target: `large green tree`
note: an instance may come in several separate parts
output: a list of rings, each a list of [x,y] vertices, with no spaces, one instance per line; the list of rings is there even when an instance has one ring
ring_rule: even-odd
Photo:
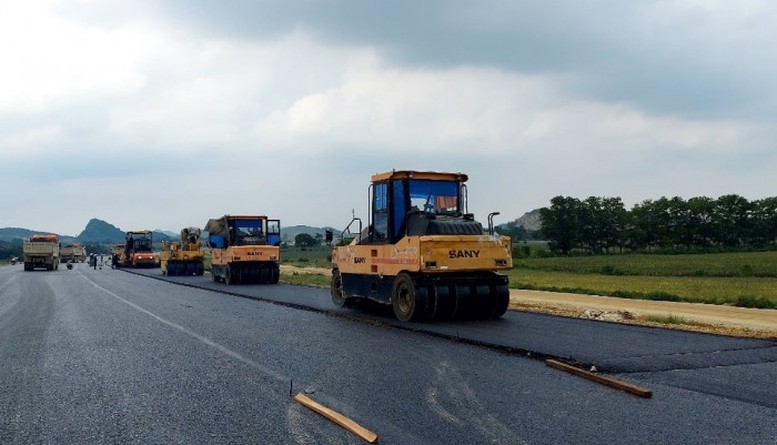
[[[565,196],[557,196],[551,200],[551,205],[540,210],[544,236],[552,251],[566,254],[575,249],[596,253],[608,252],[613,248],[637,250],[666,249],[702,249],[712,247],[736,248],[744,246],[759,247],[777,244],[777,198],[768,198],[752,202],[738,195],[730,194],[714,199],[706,197],[695,197],[686,201],[679,197],[646,200],[633,206],[630,211],[626,210],[620,198],[590,197],[582,201],[576,198]]]
[[[726,247],[734,247],[748,242],[752,236],[752,206],[747,199],[735,194],[720,196],[717,201],[713,214],[713,225],[715,229],[715,233],[718,243]]]
[[[318,245],[318,240],[309,234],[305,233],[301,233],[295,236],[295,245],[303,247],[313,247]]]
[[[579,218],[581,204],[578,199],[572,197],[556,196],[551,201],[551,206],[540,209],[540,214],[542,222],[542,233],[549,242],[549,250],[566,254],[579,244],[581,229]]]

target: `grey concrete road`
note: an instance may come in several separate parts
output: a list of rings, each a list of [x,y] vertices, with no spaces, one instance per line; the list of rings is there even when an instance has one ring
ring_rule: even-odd
[[[772,390],[775,375],[774,344],[735,339],[513,313],[501,321],[412,325],[398,325],[381,313],[332,311],[325,291],[291,286],[230,286],[227,291],[247,297],[208,290],[208,286],[227,287],[200,277],[181,278],[189,287],[111,269],[94,270],[78,264],[73,271],[25,272],[18,266],[0,267],[0,444],[55,443],[362,443],[359,439],[292,401],[290,393],[302,392],[378,433],[383,444],[566,443],[703,443],[774,444],[777,433],[775,400],[761,396]],[[604,367],[629,381],[653,389],[653,399],[642,399],[562,373],[525,356],[529,353],[570,358]],[[741,389],[735,395],[726,385]]]

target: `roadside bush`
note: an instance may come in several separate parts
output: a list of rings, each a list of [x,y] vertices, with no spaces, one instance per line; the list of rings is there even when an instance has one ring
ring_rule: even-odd
[[[605,264],[600,270],[600,274],[605,275],[623,275],[623,272],[619,270],[614,266],[609,264]]]
[[[736,298],[735,306],[750,308],[769,309],[777,309],[777,305],[770,300],[762,296],[748,295],[742,295]]]
[[[530,258],[532,255],[532,250],[530,246],[526,245],[514,245],[512,249],[512,254],[513,258]]]
[[[650,292],[645,294],[644,298],[648,300],[663,301],[668,301],[677,302],[682,301],[680,297],[676,295],[663,292]]]

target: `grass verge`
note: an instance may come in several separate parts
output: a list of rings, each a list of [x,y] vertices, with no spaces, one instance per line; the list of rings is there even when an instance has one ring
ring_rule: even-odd
[[[737,277],[687,277],[603,275],[523,269],[517,268],[508,272],[511,288],[608,296],[638,299],[731,305],[743,307],[751,307],[771,309],[777,308],[777,278]]]
[[[287,284],[301,285],[311,287],[330,288],[331,277],[318,273],[310,273],[302,271],[294,271],[292,272],[282,272],[280,278],[280,282]]]
[[[616,275],[665,276],[711,277],[777,277],[777,251],[745,252],[665,255],[659,254],[636,254],[556,257],[523,259],[515,259],[516,268],[526,269],[587,274]]]

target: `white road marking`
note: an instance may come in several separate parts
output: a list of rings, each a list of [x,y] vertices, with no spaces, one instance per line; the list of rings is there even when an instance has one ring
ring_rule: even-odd
[[[232,358],[257,369],[263,373],[282,383],[288,383],[290,378],[280,374],[264,366],[259,363],[244,356],[208,338],[194,332],[187,328],[176,323],[161,317],[142,307],[125,299],[113,292],[102,287],[78,271],[78,273],[93,286],[98,289],[133,308],[155,319],[160,322],[181,332],[203,343]]]

